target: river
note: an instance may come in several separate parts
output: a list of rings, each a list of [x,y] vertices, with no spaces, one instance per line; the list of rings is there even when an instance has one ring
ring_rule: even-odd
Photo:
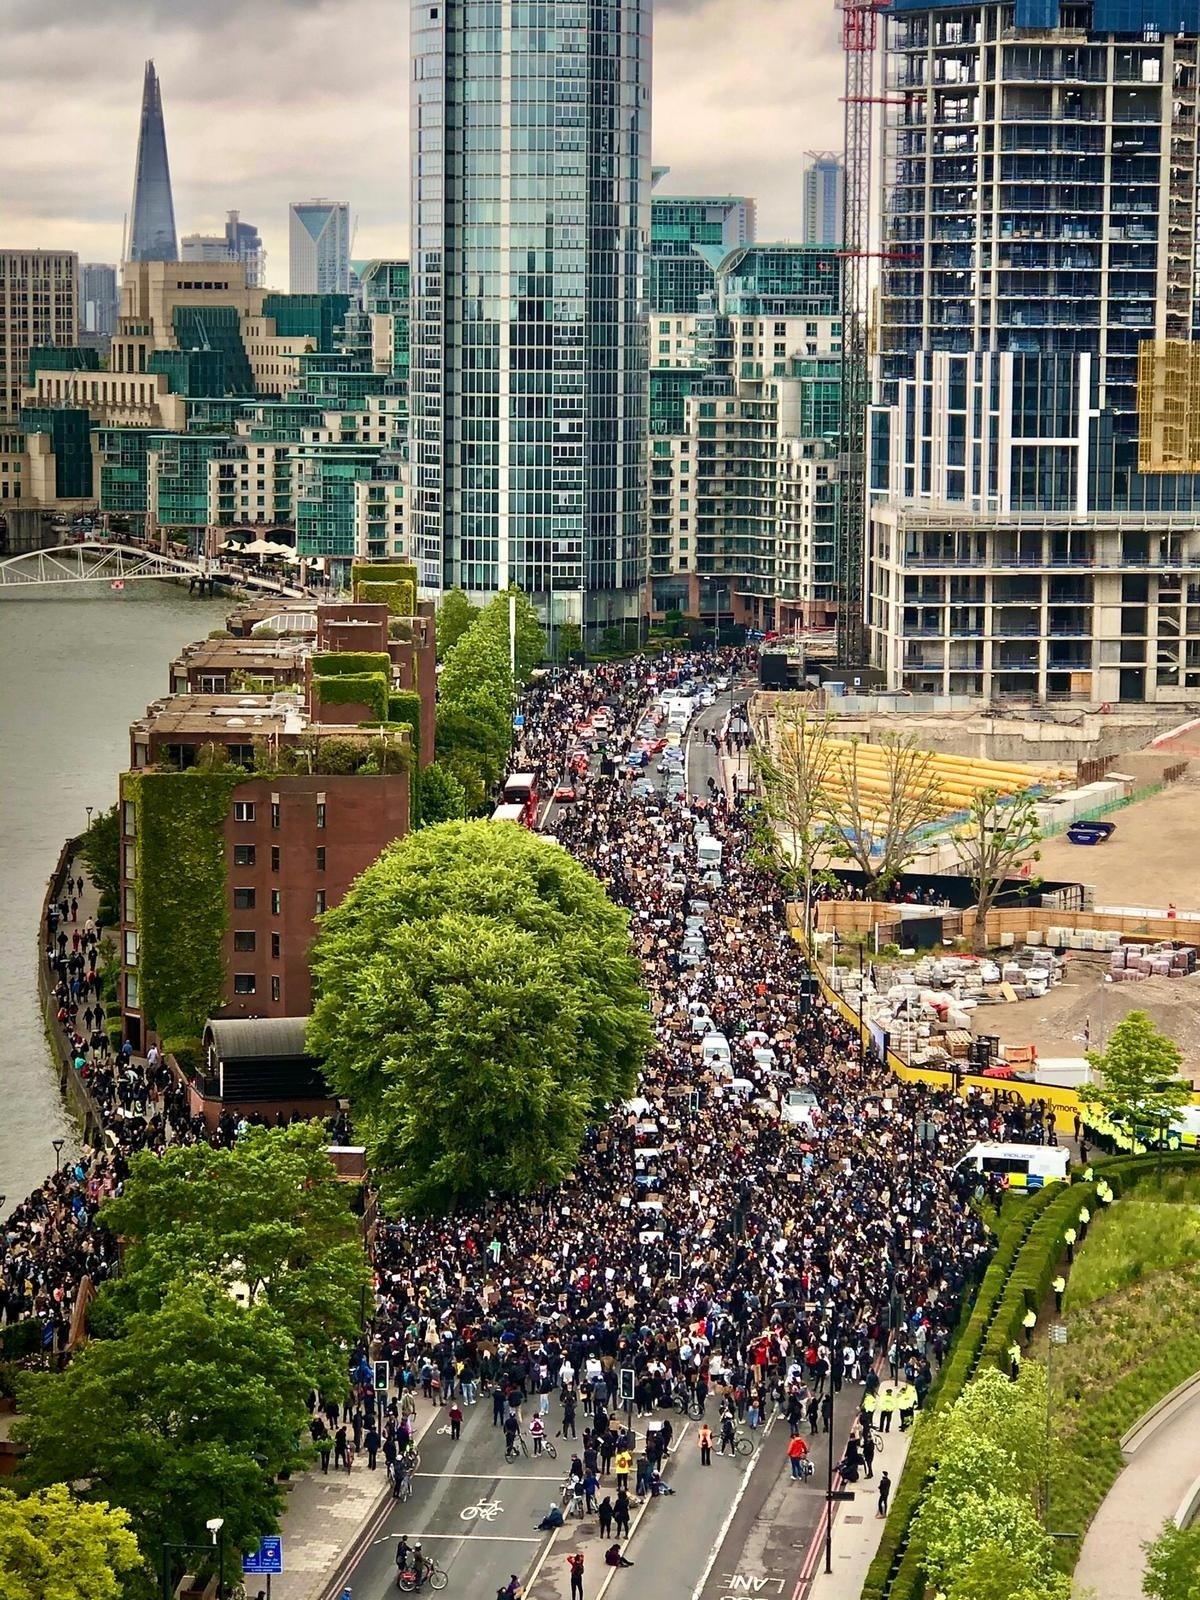
[[[44,1036],[36,983],[38,917],[42,897],[63,840],[86,826],[86,805],[101,810],[115,803],[118,773],[128,765],[128,727],[150,701],[168,693],[170,662],[181,646],[223,625],[229,599],[201,600],[172,585],[134,582],[119,596],[98,585],[0,600],[0,1195],[7,1196],[1,1215],[53,1170],[52,1137],[76,1135],[62,1103]]]

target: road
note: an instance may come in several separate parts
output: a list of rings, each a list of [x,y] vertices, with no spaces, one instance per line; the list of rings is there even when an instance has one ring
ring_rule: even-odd
[[[490,1600],[514,1571],[523,1578],[528,1600],[565,1600],[569,1590],[566,1556],[579,1549],[585,1553],[585,1600],[603,1600],[609,1590],[683,1600],[732,1600],[746,1593],[800,1600],[823,1515],[827,1460],[825,1434],[811,1440],[816,1473],[809,1482],[792,1482],[787,1463],[787,1427],[778,1417],[760,1434],[751,1458],[714,1456],[711,1468],[701,1467],[696,1424],[675,1416],[675,1443],[665,1476],[676,1493],[637,1507],[625,1552],[634,1565],[629,1574],[605,1567],[595,1516],[571,1522],[553,1534],[538,1533],[536,1525],[560,1490],[574,1444],[557,1439],[558,1460],[505,1463],[501,1430],[493,1426],[490,1400],[467,1410],[461,1441],[451,1444],[446,1425],[430,1427],[421,1445],[422,1463],[410,1502],[389,1512],[347,1580],[354,1600],[381,1600],[394,1590],[394,1553],[400,1535],[419,1540],[449,1573],[449,1595]],[[745,685],[723,694],[694,720],[688,734],[686,774],[689,794],[704,796],[709,777],[717,777],[716,753],[700,734],[723,725],[732,707],[746,701]],[[835,1410],[835,1459],[839,1457],[862,1391],[857,1387],[843,1388]],[[844,1506],[843,1516],[873,1515],[873,1488],[859,1485],[861,1503]],[[561,1415],[554,1396],[550,1433]],[[601,1494],[614,1492],[611,1476],[602,1485]],[[558,808],[550,805],[541,826],[545,827]],[[647,774],[661,786],[655,762]]]

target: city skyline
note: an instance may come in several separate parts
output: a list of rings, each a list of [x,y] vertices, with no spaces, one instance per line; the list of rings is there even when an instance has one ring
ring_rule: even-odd
[[[218,233],[231,206],[254,219],[262,231],[271,287],[286,287],[289,203],[304,194],[342,194],[350,201],[357,228],[354,259],[408,253],[408,6],[391,0],[364,0],[349,27],[349,0],[261,0],[240,9],[216,0],[199,15],[178,15],[160,0],[107,0],[67,27],[55,13],[22,0],[15,8],[0,73],[0,136],[8,154],[8,180],[0,197],[0,238],[10,245],[75,250],[82,260],[117,262],[132,180],[144,60],[156,60],[166,112],[178,232]],[[736,16],[718,0],[655,0],[655,164],[671,166],[671,190],[752,194],[759,204],[759,238],[800,238],[803,150],[838,141],[842,68],[834,6],[797,7],[788,0],[748,0]],[[67,80],[76,86],[69,97],[54,93]],[[264,59],[277,62],[278,72],[264,74]]]

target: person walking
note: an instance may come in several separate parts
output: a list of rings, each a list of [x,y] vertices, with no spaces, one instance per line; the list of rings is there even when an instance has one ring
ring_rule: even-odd
[[[380,1444],[380,1436],[376,1427],[372,1424],[367,1430],[365,1436],[369,1470],[376,1470],[377,1456]]]
[[[583,1579],[585,1558],[583,1552],[577,1552],[567,1557],[567,1563],[570,1573],[570,1590],[571,1600],[584,1600]]]
[[[711,1467],[712,1432],[709,1424],[705,1423],[700,1426],[698,1440],[702,1467]]]
[[[801,1464],[808,1453],[808,1446],[804,1439],[798,1435],[789,1440],[788,1451],[792,1479],[796,1480],[802,1477]]]
[[[875,1438],[873,1429],[868,1425],[863,1429],[861,1441],[861,1449],[865,1475],[867,1479],[873,1479],[873,1463],[876,1452]]]
[[[882,1472],[878,1485],[877,1508],[877,1519],[886,1518],[891,1488],[891,1481],[886,1469]]]
[[[614,1512],[611,1496],[606,1495],[601,1501],[597,1509],[598,1521],[598,1531],[601,1538],[607,1538],[611,1536]]]
[[[630,1501],[626,1489],[620,1489],[613,1507],[613,1519],[617,1537],[628,1539],[630,1528]]]
[[[451,1402],[448,1413],[450,1428],[450,1434],[452,1441],[457,1441],[461,1435],[461,1427],[463,1419],[463,1411],[457,1399]]]

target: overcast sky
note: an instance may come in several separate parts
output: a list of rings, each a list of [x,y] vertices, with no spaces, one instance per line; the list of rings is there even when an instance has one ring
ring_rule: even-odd
[[[73,248],[83,260],[117,261],[131,190],[144,60],[153,57],[161,79],[178,231],[218,232],[230,207],[260,228],[268,250],[268,281],[287,287],[287,206],[293,200],[318,196],[350,200],[357,224],[354,257],[405,255],[407,250],[408,0],[2,0],[4,43],[0,53],[0,247]],[[841,62],[833,0],[655,0],[654,162],[672,168],[663,190],[746,193],[759,199],[759,238],[797,238],[800,230],[800,175],[804,150],[841,145]]]

